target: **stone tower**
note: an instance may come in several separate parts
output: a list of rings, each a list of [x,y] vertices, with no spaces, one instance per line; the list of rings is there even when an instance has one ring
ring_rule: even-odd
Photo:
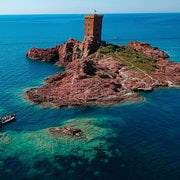
[[[101,40],[102,24],[103,15],[95,14],[91,14],[93,15],[85,15],[84,32],[84,42],[92,41],[97,42],[99,42],[100,44]]]

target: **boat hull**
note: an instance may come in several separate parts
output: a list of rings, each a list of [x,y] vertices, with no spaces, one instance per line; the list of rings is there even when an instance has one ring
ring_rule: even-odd
[[[1,118],[0,119],[0,126],[2,126],[6,124],[16,120],[16,115],[12,114],[14,115],[8,115]]]

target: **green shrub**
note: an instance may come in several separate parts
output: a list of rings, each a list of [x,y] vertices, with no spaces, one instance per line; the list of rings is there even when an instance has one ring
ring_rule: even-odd
[[[102,47],[100,50],[99,48],[99,53],[103,54],[114,53],[119,47],[115,45],[109,45],[105,47]]]
[[[140,52],[138,52],[127,46],[119,46],[118,50],[119,56],[122,58],[120,59],[124,59],[125,64],[129,66],[133,66],[141,69],[145,71],[152,71],[156,66],[156,60],[155,60],[152,58],[151,58]]]
[[[123,61],[125,65],[126,65],[130,68],[135,67],[135,68],[139,68],[145,71],[151,71],[155,69],[156,67],[156,60],[153,59],[140,52],[138,52],[127,46],[121,45],[123,46],[109,45],[108,46],[100,48],[98,51],[101,55],[102,54],[108,55],[109,54],[118,60]]]

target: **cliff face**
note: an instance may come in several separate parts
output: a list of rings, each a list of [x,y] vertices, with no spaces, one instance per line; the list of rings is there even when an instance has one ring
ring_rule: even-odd
[[[31,59],[34,60],[40,60],[48,62],[57,63],[57,65],[64,66],[64,67],[68,65],[68,63],[76,59],[83,58],[84,58],[93,53],[101,46],[103,46],[106,44],[102,43],[97,43],[92,41],[86,42],[81,42],[70,38],[67,42],[61,45],[57,46],[53,48],[43,49],[36,48],[32,48],[27,52],[26,56]]]
[[[27,100],[36,104],[40,104],[45,106],[62,107],[68,107],[92,105],[108,105],[131,100],[140,100],[141,98],[138,94],[139,91],[150,91],[158,87],[168,87],[180,85],[180,64],[165,60],[169,56],[164,52],[152,47],[148,44],[136,42],[129,43],[129,47],[132,49],[133,53],[131,57],[135,57],[135,52],[141,52],[154,59],[151,62],[147,61],[143,62],[139,61],[137,64],[137,58],[133,59],[127,59],[131,55],[124,56],[122,51],[118,49],[118,46],[111,46],[102,51],[99,47],[101,45],[93,46],[93,43],[86,43],[77,41],[70,38],[68,42],[54,48],[44,49],[39,49],[33,48],[27,53],[27,57],[35,60],[40,59],[48,62],[52,62],[67,68],[65,72],[58,73],[46,79],[44,86],[27,90],[25,95]],[[153,62],[153,68],[150,72],[140,68],[142,65],[149,65]],[[109,49],[114,49],[115,47],[116,51],[110,52]],[[138,58],[141,54],[137,54]],[[94,55],[91,54],[95,51]],[[135,66],[140,64],[141,66]]]

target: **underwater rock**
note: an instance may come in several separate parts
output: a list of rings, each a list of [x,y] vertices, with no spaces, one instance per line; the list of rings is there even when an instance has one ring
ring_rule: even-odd
[[[49,132],[52,134],[63,134],[73,137],[82,137],[83,135],[82,130],[78,128],[66,127],[60,127],[62,128],[58,127],[54,127],[56,128],[49,128]]]

